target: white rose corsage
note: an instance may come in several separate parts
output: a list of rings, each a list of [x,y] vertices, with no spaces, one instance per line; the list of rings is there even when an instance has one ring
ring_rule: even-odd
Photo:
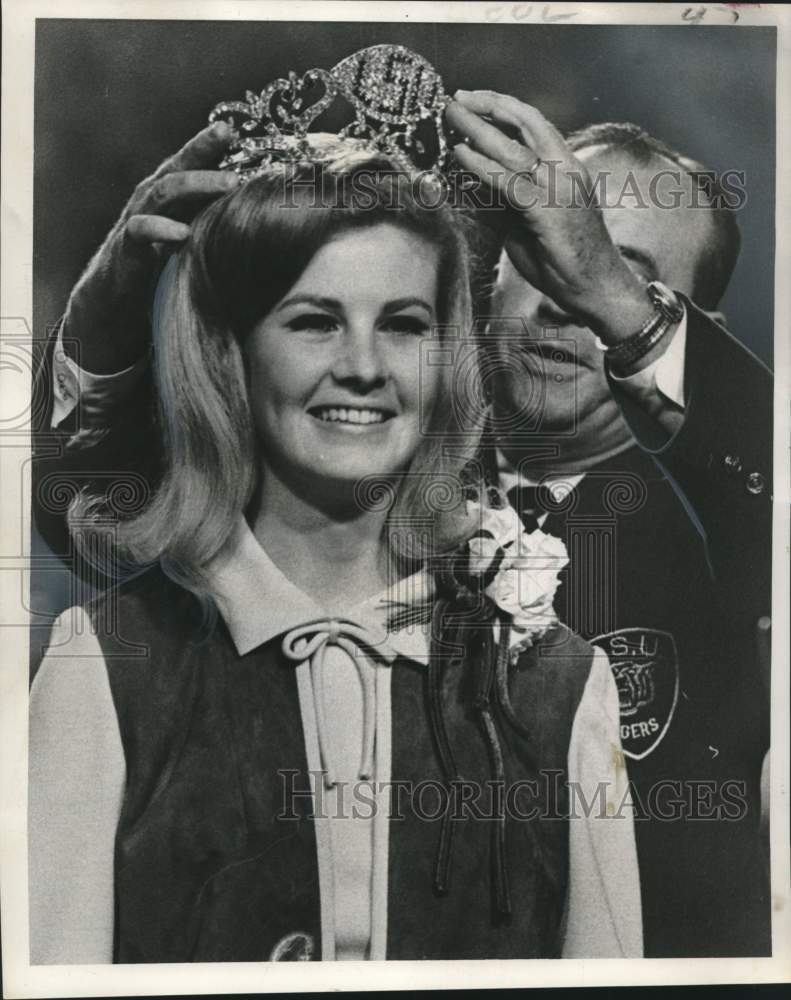
[[[497,564],[496,572],[485,588],[485,593],[503,611],[511,616],[510,653],[512,660],[559,622],[553,606],[554,597],[560,582],[559,573],[570,561],[563,541],[538,529],[532,532],[526,532],[518,513],[510,506],[495,508],[482,505],[476,501],[467,501],[468,512],[479,517],[479,530],[467,543],[469,551],[469,572],[471,576],[483,577]]]

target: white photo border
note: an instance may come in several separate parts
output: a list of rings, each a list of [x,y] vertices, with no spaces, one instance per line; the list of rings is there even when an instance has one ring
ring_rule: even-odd
[[[24,626],[5,629],[0,677],[0,885],[4,994],[7,998],[246,993],[469,987],[572,986],[785,982],[791,980],[791,893],[789,889],[789,519],[789,433],[788,400],[791,396],[791,337],[775,336],[775,483],[772,666],[771,842],[773,903],[773,958],[741,959],[540,960],[355,963],[204,963],[192,965],[30,966],[28,958],[27,852],[26,847],[28,635]],[[563,13],[555,23],[591,24],[678,25],[680,30],[695,30],[684,16],[689,3],[437,3],[305,2],[142,0],[132,3],[107,0],[3,0],[2,175],[2,233],[0,333],[4,342],[23,346],[32,329],[34,36],[36,18],[72,18],[410,22],[541,23]],[[791,331],[789,220],[791,216],[791,41],[791,13],[782,5],[712,4],[695,5],[726,32],[762,25],[777,26],[777,166],[775,298],[775,331]],[[0,447],[0,480],[4,485],[0,540],[0,606],[24,615],[30,553],[22,539],[29,537],[29,440],[24,431]],[[20,353],[20,364],[0,370],[0,434],[29,406],[30,372]],[[738,24],[726,14],[737,8]]]

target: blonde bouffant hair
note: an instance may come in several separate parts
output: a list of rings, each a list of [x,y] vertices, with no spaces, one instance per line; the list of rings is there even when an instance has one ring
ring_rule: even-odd
[[[250,330],[289,292],[319,248],[340,233],[386,222],[403,228],[439,248],[437,318],[444,347],[464,342],[468,356],[472,323],[468,221],[449,205],[421,198],[420,175],[411,175],[379,153],[360,152],[337,140],[321,163],[293,164],[265,171],[208,206],[194,222],[189,239],[165,267],[154,304],[154,365],[165,459],[162,480],[144,511],[119,526],[119,550],[136,564],[160,563],[167,574],[202,598],[211,597],[205,566],[224,546],[251,501],[259,481],[259,448],[251,415],[242,346]],[[454,369],[443,365],[440,392],[429,426],[408,469],[391,484],[367,484],[368,501],[389,504],[388,524],[431,524],[429,543],[391,532],[384,541],[398,558],[414,564],[458,544],[471,531],[464,501],[464,469],[478,448],[481,422],[454,395]],[[476,363],[466,356],[463,393],[467,400],[483,400]]]

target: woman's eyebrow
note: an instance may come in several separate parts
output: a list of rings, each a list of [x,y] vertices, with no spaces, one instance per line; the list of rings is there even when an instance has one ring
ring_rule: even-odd
[[[385,303],[382,309],[382,313],[391,313],[400,311],[404,309],[416,306],[421,308],[430,314],[433,313],[433,307],[425,300],[419,297],[403,297],[398,299],[389,301]]]
[[[339,300],[328,297],[316,296],[308,294],[298,294],[285,299],[277,308],[278,312],[295,305],[310,305],[330,311],[342,311],[342,306]]]

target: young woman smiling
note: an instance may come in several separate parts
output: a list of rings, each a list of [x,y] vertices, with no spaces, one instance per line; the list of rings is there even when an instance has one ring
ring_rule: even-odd
[[[463,225],[450,208],[425,209],[407,182],[393,199],[396,165],[348,140],[322,144],[321,161],[272,169],[223,196],[202,213],[160,281],[155,308],[155,367],[166,468],[147,509],[120,527],[119,545],[147,570],[106,597],[63,615],[33,687],[31,711],[30,834],[32,961],[39,963],[254,961],[271,959],[498,958],[640,954],[640,912],[633,833],[619,758],[617,695],[606,658],[559,626],[551,609],[563,547],[538,532],[528,536],[510,510],[473,480],[477,432],[458,425],[459,391],[453,360],[470,325],[469,263]],[[362,172],[373,197],[363,208],[351,195]],[[580,813],[578,791],[605,796]]]

